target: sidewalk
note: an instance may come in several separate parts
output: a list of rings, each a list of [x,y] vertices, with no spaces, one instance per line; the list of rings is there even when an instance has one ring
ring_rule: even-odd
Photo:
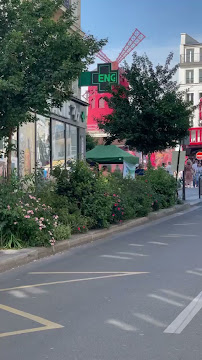
[[[197,188],[185,188],[185,201],[186,203],[190,203],[190,205],[193,205],[198,202],[202,201],[202,196],[200,200],[199,198],[199,189]],[[178,189],[179,198],[182,199],[182,189],[180,189],[179,191]]]

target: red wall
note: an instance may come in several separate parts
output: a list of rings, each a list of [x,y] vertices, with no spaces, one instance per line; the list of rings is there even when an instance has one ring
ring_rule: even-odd
[[[97,92],[97,87],[95,86],[91,86],[88,88],[89,96],[89,103],[88,112],[87,125],[87,129],[89,132],[93,130],[98,128],[97,121],[97,119],[101,119],[102,117],[112,113],[112,109],[109,109],[108,105],[105,100],[105,108],[99,108],[99,100],[104,97],[108,97],[112,96],[108,93],[104,93],[102,94]],[[124,77],[123,77],[120,72],[119,79],[119,83],[127,88],[128,84],[128,83]],[[112,68],[114,69],[116,68],[116,64],[112,64]],[[95,101],[95,107],[92,107],[92,102]]]

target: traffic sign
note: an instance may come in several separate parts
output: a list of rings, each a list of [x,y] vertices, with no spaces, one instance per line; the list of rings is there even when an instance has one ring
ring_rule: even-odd
[[[202,152],[198,152],[196,155],[196,159],[198,160],[202,160]]]

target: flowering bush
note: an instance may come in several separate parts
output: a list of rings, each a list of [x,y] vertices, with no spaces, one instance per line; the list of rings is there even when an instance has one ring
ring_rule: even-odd
[[[10,197],[8,190],[12,190],[6,185],[2,186],[4,193],[3,199],[0,193],[0,223],[4,225],[1,227],[2,243],[5,247],[10,241],[10,239],[18,239],[20,244],[24,246],[34,246],[55,245],[55,239],[52,231],[58,226],[58,215],[53,213],[52,208],[44,203],[38,198],[31,194],[24,194],[21,190],[17,191],[16,190],[11,192]]]

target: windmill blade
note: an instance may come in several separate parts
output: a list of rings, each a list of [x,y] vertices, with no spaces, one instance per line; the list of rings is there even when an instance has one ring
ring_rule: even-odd
[[[146,35],[142,34],[137,28],[135,30],[128,41],[123,49],[117,58],[117,63],[120,64],[123,60],[124,59],[131,53],[138,44],[144,40],[145,36]]]
[[[112,62],[102,50],[100,50],[96,55],[98,58],[107,63],[111,63]]]

